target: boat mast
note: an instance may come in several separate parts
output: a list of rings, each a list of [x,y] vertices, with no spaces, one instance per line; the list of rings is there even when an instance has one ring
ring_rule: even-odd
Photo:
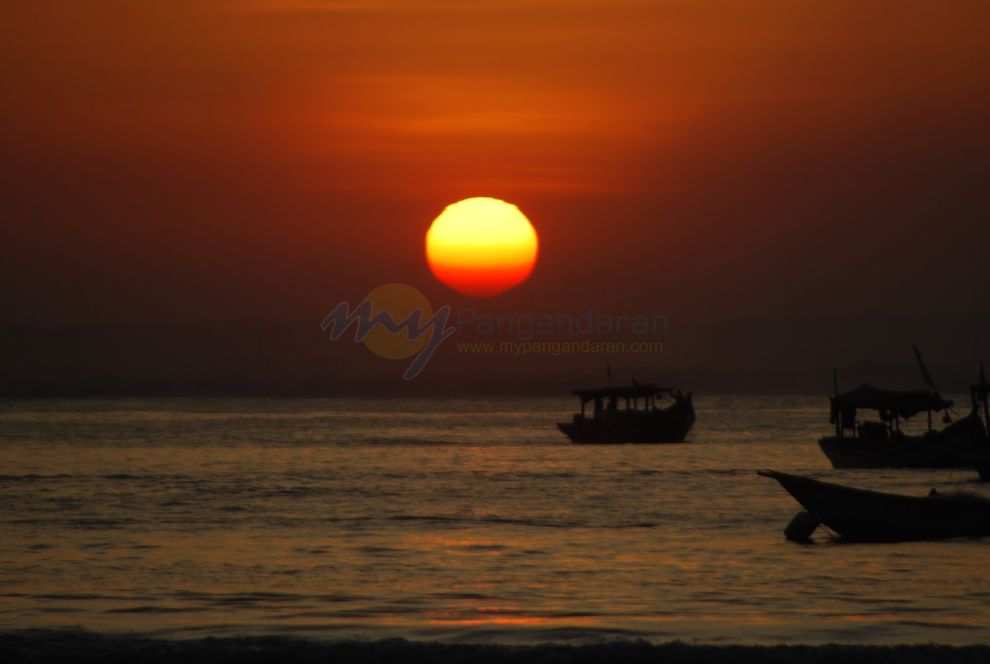
[[[835,416],[836,438],[842,438],[842,432],[841,413],[835,409]],[[833,401],[833,410],[834,408],[834,398],[838,398],[838,379],[837,368],[833,368],[833,390],[834,394]]]
[[[982,398],[984,413],[984,423],[986,428],[990,431],[990,407],[988,407],[988,387],[985,375],[983,361],[980,357],[980,389]]]

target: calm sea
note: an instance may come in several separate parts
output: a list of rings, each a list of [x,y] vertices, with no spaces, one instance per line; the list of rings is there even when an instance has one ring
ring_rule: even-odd
[[[968,471],[831,471],[814,440],[829,429],[824,397],[697,397],[698,421],[687,445],[574,447],[554,428],[575,406],[568,400],[148,400],[0,402],[0,628],[68,627],[174,636],[265,634],[518,643],[627,637],[719,643],[977,643],[990,641],[990,542],[961,540],[938,543],[842,544],[820,531],[812,546],[789,543],[780,531],[799,507],[775,482],[755,475],[759,467],[804,473],[870,488],[921,494],[933,486],[986,492]]]

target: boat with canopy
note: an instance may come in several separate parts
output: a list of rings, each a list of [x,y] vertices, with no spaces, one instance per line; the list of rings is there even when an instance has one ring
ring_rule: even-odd
[[[835,426],[834,435],[821,438],[818,445],[835,468],[942,468],[971,466],[964,456],[972,447],[986,445],[986,430],[975,407],[970,414],[951,422],[947,411],[954,404],[932,391],[924,390],[899,391],[882,389],[865,383],[853,389],[830,397],[830,422]],[[927,414],[927,430],[921,435],[909,435],[901,431],[902,422],[923,413]],[[947,426],[939,430],[933,428],[933,413],[945,412]],[[874,411],[878,419],[860,418],[861,411]]]
[[[558,422],[557,427],[576,444],[649,443],[675,443],[684,441],[695,420],[691,391],[685,395],[678,390],[634,381],[632,386],[611,387],[576,390],[572,393],[580,398],[580,412],[573,415],[571,422]],[[663,406],[661,400],[667,400],[669,405]],[[591,413],[586,412],[591,404]]]

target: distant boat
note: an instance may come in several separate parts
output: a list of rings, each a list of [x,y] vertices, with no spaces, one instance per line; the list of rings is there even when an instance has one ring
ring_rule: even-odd
[[[579,390],[572,392],[580,398],[581,412],[574,415],[571,421],[557,424],[558,428],[576,444],[653,443],[676,443],[684,440],[695,420],[692,398],[692,392],[685,395],[679,391],[634,381],[632,386]],[[668,398],[673,402],[664,408],[657,405],[657,398]],[[585,413],[588,403],[593,403],[593,410],[590,416]],[[624,407],[618,407],[621,399]]]
[[[918,497],[864,490],[774,471],[757,471],[760,475],[777,480],[807,511],[807,515],[799,514],[785,532],[790,539],[805,539],[819,522],[849,540],[862,541],[905,541],[990,536],[990,501],[981,496],[965,493],[941,494],[934,491],[925,497]],[[796,538],[790,530],[801,518],[812,527],[800,529]]]
[[[835,468],[946,468],[971,466],[964,456],[968,450],[987,445],[986,430],[975,406],[972,412],[940,430],[932,429],[932,413],[947,410],[954,403],[929,390],[894,391],[863,384],[857,388],[831,397],[831,421],[835,427],[835,435],[820,439],[819,446]],[[906,435],[899,430],[901,421],[927,411],[928,430],[922,435]],[[860,420],[856,417],[861,410],[876,411],[879,419],[875,421]]]

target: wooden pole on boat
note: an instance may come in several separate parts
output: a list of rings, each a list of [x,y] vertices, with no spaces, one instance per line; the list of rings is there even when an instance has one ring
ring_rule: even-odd
[[[987,428],[990,429],[990,407],[988,407],[988,387],[985,375],[983,361],[980,357],[980,383],[984,412],[984,423]]]
[[[835,429],[837,438],[841,438],[843,433],[841,420],[842,414],[835,406],[834,398],[833,397],[832,410],[835,416]],[[834,397],[838,397],[838,381],[837,368],[833,368],[833,389]]]

